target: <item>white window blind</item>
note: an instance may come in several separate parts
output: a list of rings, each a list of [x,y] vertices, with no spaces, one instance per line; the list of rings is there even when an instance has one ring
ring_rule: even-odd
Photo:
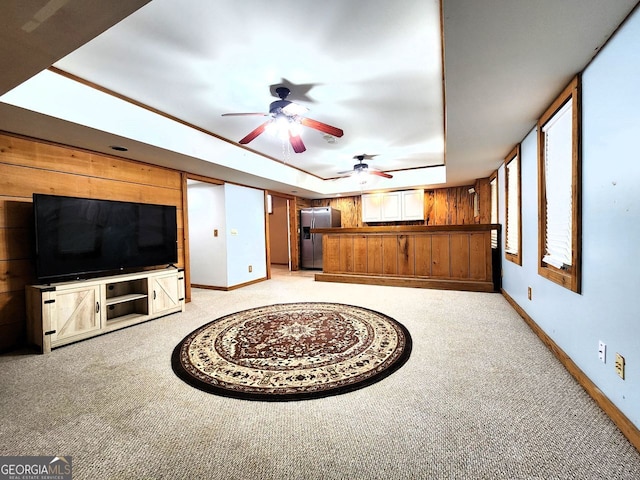
[[[498,224],[498,192],[497,177],[490,181],[491,195],[491,218],[490,220],[492,224]],[[497,230],[491,230],[491,248],[494,249],[498,248],[498,234]]]
[[[506,165],[507,189],[507,207],[506,230],[505,249],[506,253],[517,255],[519,254],[519,193],[518,189],[519,167],[519,159],[517,156]]]
[[[572,266],[572,213],[573,209],[572,200],[572,131],[572,103],[570,99],[542,128],[544,136],[545,173],[544,171],[546,201],[545,216],[546,225],[545,252],[542,261],[557,268]]]

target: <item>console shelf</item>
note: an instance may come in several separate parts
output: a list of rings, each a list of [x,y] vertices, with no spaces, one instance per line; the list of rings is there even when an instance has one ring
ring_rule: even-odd
[[[113,305],[125,302],[129,302],[135,300],[147,298],[149,296],[146,294],[140,294],[135,293],[131,294],[123,295],[116,297],[106,299],[106,305]]]
[[[184,273],[182,269],[165,269],[91,279],[40,285],[26,286],[27,315],[27,333],[29,342],[39,347],[43,353],[48,353],[54,348],[156,318],[176,312],[184,311]]]

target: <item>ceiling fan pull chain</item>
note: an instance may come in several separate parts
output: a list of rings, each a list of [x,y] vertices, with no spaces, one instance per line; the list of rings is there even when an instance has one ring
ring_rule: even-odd
[[[282,149],[283,163],[286,164],[290,158],[291,153],[290,150],[290,143],[286,141],[283,138],[282,143]]]

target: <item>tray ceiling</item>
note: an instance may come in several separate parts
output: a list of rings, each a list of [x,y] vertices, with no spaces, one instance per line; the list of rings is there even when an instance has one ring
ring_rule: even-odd
[[[377,154],[369,166],[394,174],[394,180],[379,179],[362,189],[401,188],[468,184],[495,171],[508,151],[533,127],[537,116],[575,73],[580,72],[634,6],[635,1],[602,2],[597,0],[481,1],[443,0],[442,13],[439,0],[361,0],[320,2],[309,0],[216,0],[154,0],[150,2],[82,2],[75,0],[8,2],[0,12],[16,33],[8,40],[19,49],[29,47],[35,33],[69,50],[64,57],[59,51],[40,60],[39,70],[53,65],[56,69],[32,78],[0,98],[0,129],[114,154],[108,147],[117,143],[130,149],[121,155],[249,185],[318,197],[355,191],[351,180],[336,180],[339,172],[352,169],[355,154]],[[244,147],[237,142],[265,120],[262,116],[221,116],[230,112],[267,112],[278,85],[288,86],[291,100],[309,109],[304,115],[344,130],[340,139],[303,126],[304,153],[293,153],[288,142],[264,133]],[[13,53],[8,60],[16,66],[16,76],[0,75],[1,94],[11,88],[20,74],[26,81],[35,71]],[[30,34],[23,26],[42,11],[51,12]],[[80,18],[78,10],[83,3],[92,3],[97,10]],[[155,126],[156,138],[141,130],[140,122]],[[144,120],[150,114],[164,116],[157,124]],[[82,34],[76,33],[69,25],[82,25]],[[92,112],[87,102],[102,108]],[[442,165],[446,165],[446,180],[442,175]],[[145,107],[145,114],[131,111]],[[115,117],[111,128],[107,116]]]

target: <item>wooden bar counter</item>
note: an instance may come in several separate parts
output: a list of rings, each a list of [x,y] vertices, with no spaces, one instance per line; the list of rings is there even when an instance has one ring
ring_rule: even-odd
[[[315,275],[315,280],[319,281],[427,288],[490,292],[496,291],[492,265],[491,230],[500,230],[500,224],[471,224],[467,225],[425,226],[396,226],[349,228],[325,228],[311,229],[312,233],[323,234],[323,272]]]

